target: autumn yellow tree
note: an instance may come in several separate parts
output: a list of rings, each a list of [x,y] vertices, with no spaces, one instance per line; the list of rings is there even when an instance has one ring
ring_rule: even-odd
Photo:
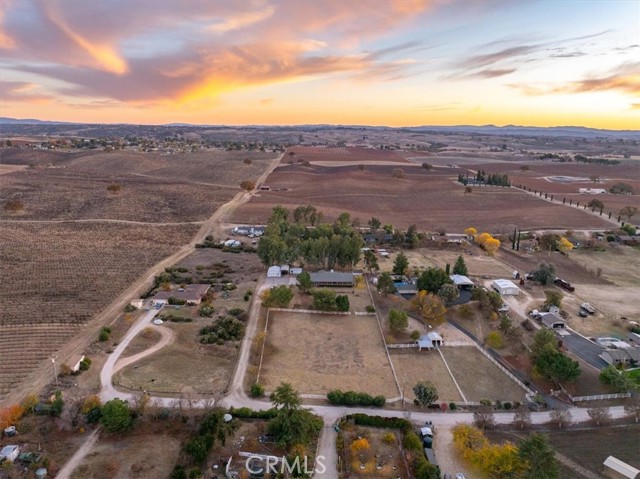
[[[562,237],[558,240],[557,247],[561,253],[566,254],[571,251],[574,247],[573,243],[571,243],[566,237]]]
[[[490,237],[490,238],[486,240],[483,246],[485,250],[489,255],[493,255],[499,248],[501,243],[500,240],[496,239],[497,238]]]
[[[22,406],[16,404],[2,409],[0,411],[0,430],[3,430],[8,427],[13,425],[21,419],[24,414],[25,410]]]
[[[442,302],[441,298],[437,295],[421,290],[417,294],[412,301],[412,303],[415,309],[420,312],[425,322],[432,324],[438,324],[445,321],[446,308]]]
[[[489,445],[477,451],[472,462],[490,478],[500,479],[505,478],[512,478],[522,468],[523,464],[521,459],[518,455],[518,448],[510,441],[500,445],[496,444]]]
[[[472,462],[477,453],[489,445],[488,440],[478,428],[467,424],[459,424],[452,429],[454,446],[464,459]]]
[[[477,232],[476,228],[472,227],[469,227],[464,230],[464,234],[470,237],[475,237],[477,233]]]
[[[355,454],[360,454],[369,450],[370,446],[369,441],[365,438],[362,438],[354,440],[350,447],[352,452]]]

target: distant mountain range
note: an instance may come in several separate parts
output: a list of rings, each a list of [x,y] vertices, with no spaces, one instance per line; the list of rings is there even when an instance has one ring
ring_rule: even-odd
[[[291,131],[348,129],[369,130],[391,130],[421,133],[447,133],[522,136],[579,137],[593,138],[597,137],[635,139],[640,140],[640,130],[610,130],[573,126],[541,127],[509,125],[504,126],[486,125],[477,126],[471,125],[437,126],[393,127],[379,126],[315,124],[283,126],[275,125],[248,125],[240,126],[218,125],[208,125],[184,123],[174,123],[159,125],[141,125],[121,123],[117,124],[105,124],[100,126],[133,126],[179,128],[233,128],[238,129]],[[6,126],[17,125],[63,126],[68,125],[97,125],[99,124],[52,121],[33,119],[19,119],[4,117],[0,117],[0,129],[7,130]]]

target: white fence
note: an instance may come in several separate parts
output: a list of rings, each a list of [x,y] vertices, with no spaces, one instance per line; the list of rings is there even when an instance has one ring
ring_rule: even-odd
[[[599,395],[583,396],[573,397],[568,395],[572,402],[594,401],[599,400],[618,399],[623,398],[627,398],[631,396],[630,392],[625,393],[619,393]]]
[[[403,344],[387,344],[387,348],[392,349],[399,349],[412,348],[416,348],[418,347],[417,343],[405,343]]]

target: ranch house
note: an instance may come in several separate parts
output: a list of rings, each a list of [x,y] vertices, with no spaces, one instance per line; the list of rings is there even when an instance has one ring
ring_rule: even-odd
[[[354,287],[354,277],[353,273],[349,272],[321,271],[317,272],[309,273],[314,287]]]
[[[169,291],[159,291],[153,298],[154,305],[167,305],[170,297],[180,301],[186,301],[187,304],[191,304],[200,305],[203,296],[205,296],[211,287],[211,284],[191,284],[181,288],[173,289]]]
[[[600,356],[609,364],[614,366],[620,364],[629,365],[636,364],[640,364],[640,348],[629,347],[631,348],[609,349],[604,350]]]

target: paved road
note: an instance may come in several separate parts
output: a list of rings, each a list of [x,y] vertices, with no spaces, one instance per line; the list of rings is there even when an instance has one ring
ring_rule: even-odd
[[[572,353],[594,367],[600,370],[609,365],[601,358],[598,356],[606,349],[580,335],[575,332],[575,331],[568,329],[568,335],[562,336],[559,338],[563,341],[563,345]]]

